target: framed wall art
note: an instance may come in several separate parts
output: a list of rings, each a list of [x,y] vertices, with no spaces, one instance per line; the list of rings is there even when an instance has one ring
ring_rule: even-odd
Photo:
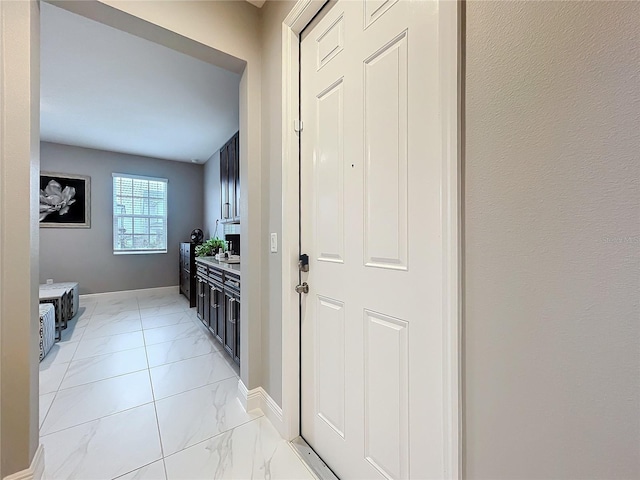
[[[59,228],[90,228],[90,177],[81,175],[46,172],[40,172],[40,204],[39,217],[40,227]]]

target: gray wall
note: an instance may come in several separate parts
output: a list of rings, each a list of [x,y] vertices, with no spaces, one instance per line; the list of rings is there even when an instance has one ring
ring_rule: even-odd
[[[221,214],[220,173],[220,154],[218,149],[208,160],[204,165],[204,222],[203,231],[205,235],[205,239],[213,238],[216,227],[216,220],[220,220]],[[222,224],[219,224],[216,235],[220,238],[224,238],[224,229]]]
[[[281,253],[268,253],[269,236],[272,231],[278,234],[279,244],[282,243],[282,54],[282,22],[294,5],[294,1],[266,2],[261,10],[262,20],[262,56],[263,60],[262,83],[262,173],[263,185],[268,185],[262,192],[263,209],[269,214],[262,217],[262,227],[263,237],[260,242],[267,247],[262,259],[263,308],[262,327],[262,386],[278,404],[282,406],[282,262]]]
[[[41,147],[41,171],[48,171],[91,175],[91,229],[40,228],[40,282],[44,283],[47,278],[52,278],[56,281],[79,281],[81,294],[170,286],[178,285],[178,243],[189,240],[191,229],[203,227],[203,165],[169,161],[42,142]],[[168,254],[114,255],[112,241],[112,176],[114,172],[168,178]]]
[[[615,479],[640,478],[640,235],[640,2],[467,2],[467,26],[465,220],[466,239],[465,388],[466,477],[470,479]]]

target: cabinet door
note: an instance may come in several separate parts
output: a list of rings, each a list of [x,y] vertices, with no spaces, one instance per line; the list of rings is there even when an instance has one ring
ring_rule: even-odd
[[[184,272],[183,251],[183,244],[180,244],[179,255],[179,279],[180,291],[181,293],[185,293],[184,284]]]
[[[234,162],[235,166],[234,171],[235,174],[234,179],[234,191],[235,195],[234,208],[234,219],[240,222],[240,161],[239,138],[239,134],[236,134],[234,138],[235,150]]]
[[[229,186],[228,163],[229,165],[228,145],[224,145],[220,151],[220,171],[221,193],[221,216],[222,220],[230,219],[231,214],[230,209]]]
[[[201,278],[197,277],[197,292],[196,301],[197,315],[200,320],[204,322],[204,283]]]
[[[238,298],[234,304],[235,312],[235,343],[234,354],[233,356],[236,363],[240,366],[240,330],[241,332],[240,323],[240,319],[241,317],[240,312],[241,304]]]
[[[202,320],[205,326],[209,328],[210,310],[209,306],[210,302],[210,291],[208,283],[206,281],[202,282],[204,295],[203,300],[203,316]]]
[[[209,285],[210,294],[209,303],[209,328],[216,337],[217,335],[219,308],[220,303],[222,300],[219,289],[212,285]]]
[[[217,339],[220,343],[224,345],[225,341],[226,319],[226,298],[222,289],[217,289],[216,291],[218,307],[217,310],[216,323],[215,332],[214,332]]]
[[[224,345],[225,349],[233,358],[234,354],[236,329],[235,307],[236,299],[232,296],[225,293],[225,314],[226,318],[225,333],[225,340]]]
[[[184,295],[189,299],[190,297],[190,291],[189,274],[186,270],[182,270],[181,275],[181,290]]]
[[[235,219],[236,201],[236,187],[235,183],[237,167],[238,167],[236,159],[237,153],[235,141],[235,136],[227,143],[228,155],[228,196],[230,204],[229,207],[229,218]]]

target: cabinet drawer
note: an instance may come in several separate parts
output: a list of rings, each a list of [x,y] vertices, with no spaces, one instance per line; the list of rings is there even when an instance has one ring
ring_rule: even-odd
[[[238,295],[240,295],[241,285],[239,278],[227,276],[226,275],[224,283],[225,289]]]
[[[197,274],[200,276],[207,277],[208,275],[208,269],[206,265],[198,264],[197,265]]]
[[[220,283],[223,283],[223,274],[221,270],[214,268],[209,268],[209,278],[216,281]]]

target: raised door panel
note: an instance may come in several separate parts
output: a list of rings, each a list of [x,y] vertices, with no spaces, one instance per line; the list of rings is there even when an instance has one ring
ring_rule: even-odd
[[[408,183],[407,128],[408,124],[407,69],[407,32],[405,31],[364,61],[364,87],[365,173],[364,177],[365,199],[365,245],[365,266],[407,270],[408,238]]]
[[[182,283],[182,279],[184,268],[183,244],[180,244],[179,255],[179,267],[180,283],[181,291],[183,286]]]
[[[216,338],[220,343],[224,345],[225,334],[226,326],[226,302],[224,294],[221,290],[217,292],[218,298],[218,306],[216,320],[215,334]]]
[[[210,302],[210,291],[209,286],[207,282],[203,282],[203,291],[204,295],[203,302],[203,322],[205,326],[209,327],[210,310],[209,306]]]
[[[364,429],[365,459],[386,478],[396,479],[409,477],[409,448],[408,357],[408,322],[371,311],[364,310],[364,362],[365,376],[364,380],[365,422]]]
[[[235,172],[235,211],[235,219],[240,222],[240,207],[241,203],[240,196],[241,192],[240,177],[240,153],[239,134],[236,134],[235,139],[235,161],[236,165]]]
[[[229,203],[229,218],[235,218],[236,192],[236,171],[238,167],[236,158],[237,154],[236,147],[235,138],[233,138],[227,143],[228,155],[228,180],[227,184]]]
[[[189,274],[183,270],[181,273],[181,289],[182,291],[189,300],[190,297],[190,291]]]
[[[364,0],[365,20],[364,25],[366,29],[372,24],[379,18],[383,16],[398,0]]]
[[[318,296],[316,306],[317,310],[316,335],[317,342],[316,347],[316,401],[317,415],[338,435],[344,439],[345,432],[345,307],[343,302],[326,297]]]
[[[231,145],[233,145],[233,169],[232,167],[233,175],[232,179],[233,185],[233,220],[240,222],[240,148],[239,135],[237,132],[230,141]]]
[[[227,145],[224,145],[220,151],[220,179],[221,189],[220,187],[221,195],[221,216],[222,220],[226,220],[230,218],[229,203],[230,202],[229,195],[229,185],[228,166],[229,158]]]
[[[316,129],[317,147],[314,157],[314,174],[316,185],[315,217],[316,225],[315,231],[317,258],[321,261],[343,263],[344,259],[344,176],[343,141],[343,81],[340,79],[317,96],[317,114]]]
[[[236,320],[235,327],[235,342],[234,353],[233,357],[236,363],[240,365],[240,322],[241,315],[240,310],[241,306],[241,302],[239,300],[235,302],[235,316]]]
[[[209,321],[208,325],[210,330],[216,335],[219,299],[218,290],[213,286],[209,284]]]
[[[204,320],[204,282],[199,277],[197,280],[196,303],[197,315],[200,320]]]
[[[234,304],[236,301],[234,297],[230,295],[225,293],[225,314],[226,318],[224,347],[227,352],[233,357],[233,353],[235,345],[235,306]]]

